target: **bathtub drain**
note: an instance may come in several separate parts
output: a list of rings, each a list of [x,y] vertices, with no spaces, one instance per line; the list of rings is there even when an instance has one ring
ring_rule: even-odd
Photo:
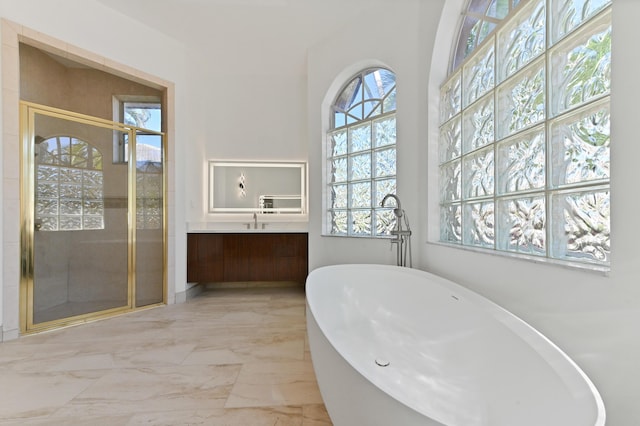
[[[379,358],[375,360],[375,362],[378,366],[382,367],[386,367],[390,365],[390,361],[388,361],[384,359],[379,359]]]

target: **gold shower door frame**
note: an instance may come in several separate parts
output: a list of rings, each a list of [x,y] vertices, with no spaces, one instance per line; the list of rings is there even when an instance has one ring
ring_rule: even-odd
[[[136,305],[137,209],[137,190],[136,133],[143,129],[111,121],[33,103],[20,101],[20,219],[20,331],[26,334],[44,331],[118,315],[123,313],[162,305],[167,303],[166,255],[167,251],[166,186],[166,139],[164,133],[144,129],[145,134],[158,135],[162,139],[161,230],[161,240],[162,252],[160,261],[161,267],[161,301],[154,302],[141,306]],[[127,174],[127,303],[121,306],[61,318],[38,323],[34,323],[35,245],[35,182],[36,162],[35,157],[36,139],[35,114],[124,133],[128,136]],[[103,162],[107,160],[112,153],[103,153]]]

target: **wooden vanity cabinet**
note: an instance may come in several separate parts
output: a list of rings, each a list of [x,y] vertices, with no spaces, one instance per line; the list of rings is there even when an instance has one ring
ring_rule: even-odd
[[[187,236],[187,282],[216,282],[223,281],[224,276],[223,271],[223,235],[215,234],[199,234],[189,233]]]
[[[226,282],[249,281],[292,281],[305,283],[308,272],[308,233],[188,233],[187,238],[187,282]]]

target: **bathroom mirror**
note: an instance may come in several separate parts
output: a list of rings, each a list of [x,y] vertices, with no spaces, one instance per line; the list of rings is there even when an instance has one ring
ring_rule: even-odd
[[[307,206],[307,168],[305,162],[247,162],[225,161],[209,161],[209,213],[237,213],[252,212],[264,214],[306,214]]]

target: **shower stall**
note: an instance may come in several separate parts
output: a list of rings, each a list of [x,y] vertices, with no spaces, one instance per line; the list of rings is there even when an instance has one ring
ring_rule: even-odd
[[[27,102],[22,102],[20,107],[21,133],[21,329],[23,333],[35,332],[87,321],[150,306],[166,303],[166,287],[165,151],[164,134],[115,122]]]

